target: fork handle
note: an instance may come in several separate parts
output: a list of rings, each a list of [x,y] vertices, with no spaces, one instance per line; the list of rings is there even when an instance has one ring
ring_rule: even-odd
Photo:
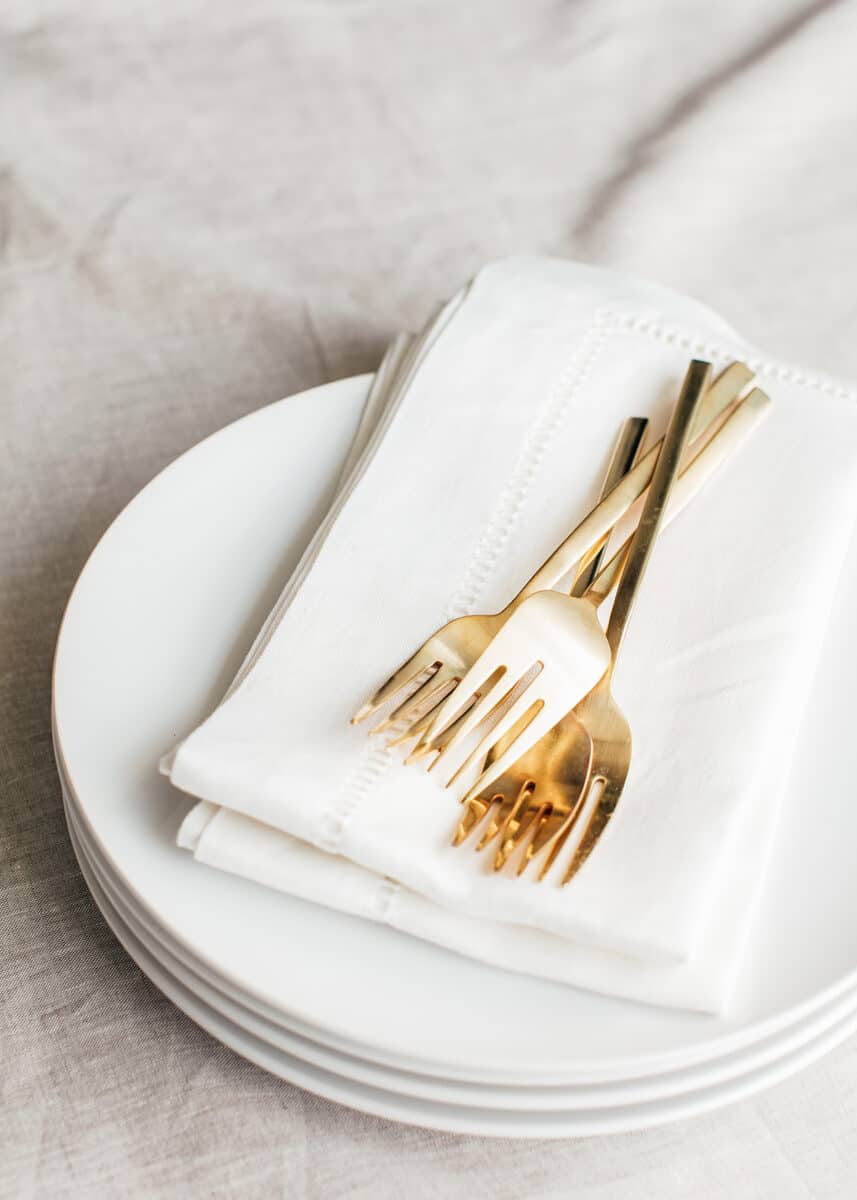
[[[719,468],[746,440],[769,411],[770,400],[766,393],[755,387],[737,406],[727,418],[717,433],[702,449],[696,450],[687,466],[683,468],[673,487],[666,509],[665,524],[671,523],[695,497]],[[632,533],[598,573],[583,595],[598,607],[606,599],[620,578],[623,564],[631,543]]]
[[[648,426],[648,418],[630,417],[623,423],[611,456],[600,495],[599,501],[605,498],[622,478],[631,470],[638,455]],[[609,533],[590,548],[580,561],[571,591],[572,596],[579,597],[585,594],[599,574],[609,539]]]
[[[552,588],[597,543],[608,534],[650,484],[664,439],[660,439],[569,535],[524,586],[508,607],[513,609],[528,596],[538,591]],[[696,430],[709,425],[740,395],[752,373],[743,363],[732,363],[706,391],[699,411]]]
[[[630,613],[664,517],[671,490],[678,475],[681,458],[710,377],[711,363],[693,360],[688,368],[677,403],[665,434],[639,522],[628,550],[606,632],[614,663],[622,641]]]

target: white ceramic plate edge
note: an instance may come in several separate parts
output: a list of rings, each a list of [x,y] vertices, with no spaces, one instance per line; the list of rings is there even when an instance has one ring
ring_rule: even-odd
[[[353,1082],[271,1048],[216,1012],[150,957],[111,907],[81,855],[81,869],[95,901],[120,943],[155,985],[196,1024],[243,1057],[272,1074],[333,1101],[379,1117],[448,1132],[498,1137],[558,1138],[630,1131],[694,1116],[745,1097],[781,1081],[833,1048],[857,1027],[857,1012],[799,1051],[759,1070],[715,1088],[705,1089],[670,1101],[585,1113],[576,1112],[524,1113],[487,1110],[414,1100]]]
[[[98,863],[95,848],[87,844],[87,836],[75,817],[73,798],[64,791],[67,818],[78,856],[82,854],[111,906],[148,954],[210,1007],[263,1042],[317,1066],[370,1086],[381,1086],[398,1094],[430,1101],[508,1109],[513,1101],[516,1109],[543,1111],[576,1107],[608,1108],[679,1096],[691,1090],[723,1083],[773,1062],[794,1051],[847,1017],[857,1006],[857,997],[853,993],[822,1009],[814,1018],[734,1055],[691,1068],[628,1083],[537,1087],[464,1084],[381,1067],[377,1064],[339,1052],[273,1022],[206,981],[191,965],[177,958],[168,944],[160,941],[141,914],[135,914],[121,896],[117,879],[111,878],[109,865]]]

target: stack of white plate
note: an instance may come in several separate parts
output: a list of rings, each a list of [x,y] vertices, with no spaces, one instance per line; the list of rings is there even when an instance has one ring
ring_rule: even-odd
[[[850,735],[850,714],[857,711],[857,629],[850,618],[857,595],[857,551],[841,582],[831,636],[786,804],[775,853],[734,1004],[727,1015],[717,1018],[626,1003],[486,967],[385,928],[312,905],[198,864],[173,844],[185,802],[157,772],[157,758],[216,703],[328,504],[369,384],[364,376],[313,390],[254,414],[205,441],[166,470],[123,512],[97,547],[72,594],[59,639],[54,679],[54,733],[70,833],[89,888],[120,941],[162,991],[211,1034],[271,1072],[334,1100],[386,1117],[447,1130],[485,1134],[550,1137],[642,1127],[712,1108],[776,1082],[824,1053],[857,1027],[857,803],[857,738]]]

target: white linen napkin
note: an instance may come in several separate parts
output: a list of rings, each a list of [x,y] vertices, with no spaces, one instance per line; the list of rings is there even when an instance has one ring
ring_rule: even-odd
[[[852,395],[830,381],[764,360],[712,313],[691,300],[614,273],[550,259],[521,258],[492,264],[438,314],[418,339],[397,341],[370,397],[348,479],[221,706],[164,761],[176,786],[206,801],[188,816],[178,839],[199,859],[311,899],[382,921],[492,963],[654,1003],[720,1010],[728,1000],[769,853],[779,797],[821,643],[833,584],[857,510],[857,409]],[[661,426],[691,356],[750,362],[774,400],[771,415],[757,435],[661,537],[636,605],[615,676],[614,691],[634,730],[634,757],[623,799],[597,849],[569,888],[492,873],[490,858],[448,844],[461,810],[453,794],[348,723],[353,711],[425,637],[453,615],[494,611],[504,604],[592,504],[616,430],[624,416],[643,411]]]

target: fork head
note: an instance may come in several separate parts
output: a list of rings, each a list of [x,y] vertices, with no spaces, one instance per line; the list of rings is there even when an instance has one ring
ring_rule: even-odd
[[[449,755],[484,721],[489,727],[447,781],[447,786],[478,758],[488,757],[477,785],[467,793],[466,800],[502,774],[587,693],[599,680],[609,665],[611,653],[592,601],[574,598],[550,590],[529,595],[512,613],[489,646],[436,714],[417,747],[416,755],[433,750],[438,752],[430,770],[442,762],[453,763]],[[456,717],[454,732],[445,725],[446,716]],[[455,711],[462,704],[468,709],[464,716]]]
[[[376,714],[385,706],[392,705],[386,716],[370,730],[371,734],[395,733],[390,745],[401,744],[423,733],[429,726],[439,708],[490,643],[503,620],[500,615],[465,616],[452,620],[435,633],[408,659],[394,673],[352,717],[352,723],[357,724]]]
[[[463,801],[465,809],[452,843],[459,846],[477,832],[480,836],[475,848],[480,851],[495,843],[494,869],[499,870],[519,846],[525,844],[525,850],[517,866],[517,873],[521,874],[533,857],[557,837],[577,813],[589,779],[593,748],[589,734],[574,712],[569,712],[534,745],[518,758],[489,785]],[[494,762],[514,744],[517,731],[513,727],[487,756]]]
[[[581,868],[606,827],[620,799],[630,767],[632,742],[629,723],[613,698],[609,673],[582,701],[494,782],[463,801],[467,808],[452,842],[459,846],[477,831],[481,834],[476,850],[495,844],[494,869],[499,870],[523,846],[515,871],[520,876],[536,856],[547,848],[536,879],[543,880],[573,836],[576,842],[560,883],[565,886]],[[514,741],[513,735],[498,747],[498,754]]]

